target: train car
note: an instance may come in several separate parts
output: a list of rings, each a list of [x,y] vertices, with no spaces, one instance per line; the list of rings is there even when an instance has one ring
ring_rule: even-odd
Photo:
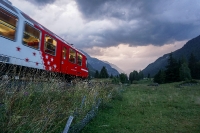
[[[38,69],[40,70],[53,72],[63,74],[68,77],[75,77],[86,78],[88,77],[87,60],[86,56],[80,51],[66,41],[61,38],[43,26],[21,11],[17,8],[13,6],[11,2],[7,0],[1,0],[0,3],[0,62],[9,65],[14,65],[21,66],[33,69]]]

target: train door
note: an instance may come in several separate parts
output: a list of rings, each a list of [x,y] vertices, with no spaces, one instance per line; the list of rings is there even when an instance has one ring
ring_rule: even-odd
[[[44,52],[44,57],[43,59],[46,70],[53,71],[59,71],[60,66],[58,65],[60,65],[59,60],[60,62],[59,58],[60,56],[58,51],[57,50],[57,43],[56,39],[51,36],[47,34],[45,35]]]
[[[82,74],[83,74],[81,69],[83,64],[82,65],[83,56],[79,53],[77,53],[77,74],[78,76],[82,76]]]
[[[68,65],[67,52],[67,47],[66,46],[62,46],[62,51],[61,64],[61,70],[63,73],[67,73]]]
[[[76,76],[77,74],[77,64],[75,63],[77,62],[76,58],[77,60],[76,55],[76,51],[74,49],[70,48],[69,49],[69,66],[68,73],[73,75]]]

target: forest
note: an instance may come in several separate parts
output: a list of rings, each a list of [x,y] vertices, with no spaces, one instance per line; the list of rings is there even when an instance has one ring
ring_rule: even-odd
[[[183,57],[178,60],[177,60],[174,58],[172,52],[169,56],[168,61],[168,63],[165,70],[160,69],[156,75],[154,77],[154,82],[162,84],[163,83],[167,83],[183,81],[187,81],[193,79],[200,79],[200,61],[198,61],[196,57],[192,52],[191,54],[188,61]]]

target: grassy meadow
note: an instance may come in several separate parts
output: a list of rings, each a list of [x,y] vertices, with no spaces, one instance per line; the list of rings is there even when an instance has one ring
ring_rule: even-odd
[[[178,83],[164,84],[157,86],[148,86],[148,81],[141,81],[126,87],[125,91],[122,93],[122,97],[114,99],[110,103],[103,105],[97,116],[82,130],[82,133],[145,133],[163,133],[167,132],[172,133],[172,132],[181,133],[200,133],[200,84],[194,85],[183,86],[179,86],[180,82]]]

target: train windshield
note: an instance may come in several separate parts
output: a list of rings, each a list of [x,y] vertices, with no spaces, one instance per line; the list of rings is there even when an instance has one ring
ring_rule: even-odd
[[[15,38],[16,29],[18,20],[18,18],[10,13],[1,8],[0,9],[0,35],[9,39],[14,40]]]

